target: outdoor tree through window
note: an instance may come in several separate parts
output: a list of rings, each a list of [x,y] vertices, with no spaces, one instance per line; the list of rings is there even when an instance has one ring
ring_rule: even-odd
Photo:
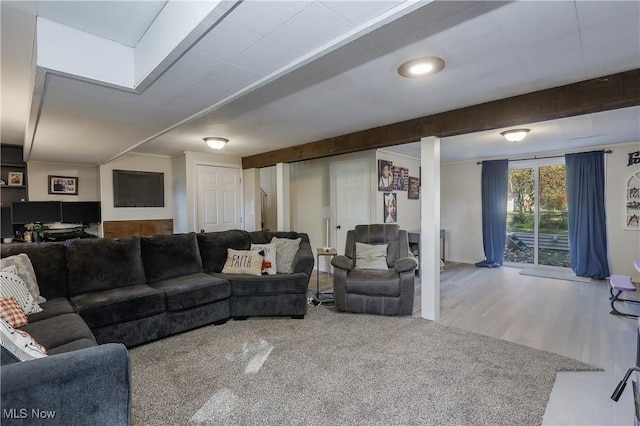
[[[505,249],[505,261],[510,262],[569,267],[568,224],[566,193],[566,180],[565,167],[562,163],[552,165],[536,165],[532,167],[514,168],[509,170],[509,183],[507,229],[507,241]]]

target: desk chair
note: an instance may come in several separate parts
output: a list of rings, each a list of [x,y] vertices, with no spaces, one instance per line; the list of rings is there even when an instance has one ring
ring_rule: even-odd
[[[610,313],[614,315],[618,315],[633,318],[638,318],[640,315],[619,311],[614,304],[621,302],[640,304],[640,300],[626,299],[619,298],[625,292],[631,293],[632,292],[636,292],[636,287],[632,282],[630,276],[624,275],[611,275],[609,279],[610,283],[611,305],[612,310]],[[640,272],[640,259],[635,259],[634,265],[637,271]],[[617,292],[614,295],[614,290]]]

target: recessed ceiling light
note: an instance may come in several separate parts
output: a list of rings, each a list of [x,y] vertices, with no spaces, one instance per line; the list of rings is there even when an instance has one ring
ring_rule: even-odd
[[[409,78],[416,78],[434,74],[442,70],[445,66],[445,62],[442,58],[436,57],[423,57],[410,60],[404,63],[398,68],[398,72],[401,76]]]
[[[225,138],[217,137],[207,137],[203,139],[207,144],[210,148],[218,150],[224,148],[227,143],[229,140]]]
[[[513,142],[518,142],[524,139],[527,135],[530,130],[528,129],[512,129],[514,130],[510,130],[501,132],[501,136],[502,134],[508,141]]]

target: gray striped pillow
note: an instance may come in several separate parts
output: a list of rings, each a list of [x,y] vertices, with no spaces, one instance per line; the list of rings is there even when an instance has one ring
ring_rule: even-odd
[[[0,259],[0,269],[4,269],[10,267],[11,265],[15,265],[17,273],[24,281],[27,287],[37,303],[42,303],[46,302],[46,299],[40,295],[39,288],[34,270],[30,259],[26,253],[20,253],[19,254]]]
[[[18,302],[27,315],[40,312],[43,310],[38,304],[30,293],[24,280],[19,276],[15,265],[12,265],[7,268],[0,270],[0,297],[14,297]]]

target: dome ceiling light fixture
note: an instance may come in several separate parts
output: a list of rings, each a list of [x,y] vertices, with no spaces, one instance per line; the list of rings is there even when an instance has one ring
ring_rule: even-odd
[[[225,138],[219,137],[206,137],[203,139],[210,148],[218,150],[224,148],[229,140]]]
[[[416,58],[403,63],[398,69],[398,73],[402,76],[408,78],[417,78],[435,74],[441,71],[445,66],[445,62],[442,58],[436,57],[423,57],[419,58]]]
[[[528,129],[514,129],[510,130],[504,131],[500,133],[507,141],[512,142],[519,142],[523,140],[527,135],[530,130]]]

